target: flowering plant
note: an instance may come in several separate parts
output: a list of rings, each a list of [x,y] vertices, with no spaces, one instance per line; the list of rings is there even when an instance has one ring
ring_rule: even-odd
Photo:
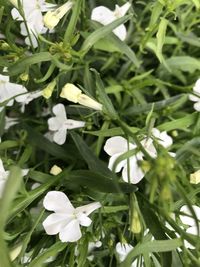
[[[137,1],[113,0],[109,1],[63,0],[0,0],[0,215],[0,266],[4,267],[67,266],[71,267],[118,266],[173,267],[200,266],[199,234],[200,230],[200,159],[199,155],[200,139],[199,113],[200,109],[199,18],[200,5],[198,0],[186,1],[167,1],[161,0]]]

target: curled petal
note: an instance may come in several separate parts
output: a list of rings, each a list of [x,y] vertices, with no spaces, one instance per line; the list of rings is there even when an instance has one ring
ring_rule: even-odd
[[[70,222],[62,229],[61,230],[59,234],[59,237],[62,242],[74,242],[78,241],[81,237],[82,236],[79,223],[78,220],[75,219]]]
[[[47,210],[56,212],[65,213],[69,213],[67,214],[73,213],[75,209],[74,208],[68,198],[63,192],[55,191],[52,191],[48,192],[44,199],[43,204],[43,205]]]

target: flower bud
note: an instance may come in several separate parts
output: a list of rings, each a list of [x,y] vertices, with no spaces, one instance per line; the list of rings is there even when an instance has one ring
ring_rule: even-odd
[[[49,99],[51,96],[56,85],[56,81],[54,79],[52,82],[48,84],[46,88],[43,89],[42,94],[44,98]]]
[[[142,229],[140,221],[139,215],[136,209],[135,211],[134,209],[131,223],[131,225],[130,229],[132,233],[137,234],[139,234],[140,233]]]
[[[45,26],[51,30],[55,27],[66,13],[72,8],[73,4],[73,2],[71,1],[69,1],[67,2],[55,10],[53,11],[48,11],[45,15],[43,19],[44,21]]]
[[[82,91],[74,85],[70,83],[67,83],[63,88],[61,93],[60,96],[60,97],[65,98],[70,101],[76,103],[80,102],[79,101],[79,98],[82,93]]]
[[[193,184],[199,184],[200,182],[200,170],[199,170],[191,174],[190,175],[190,183]]]
[[[55,165],[51,168],[50,173],[50,174],[55,175],[57,175],[62,172],[62,170],[59,166]]]
[[[26,73],[23,73],[20,75],[20,79],[23,81],[28,81],[29,77],[30,76]]]
[[[82,93],[82,91],[74,85],[70,83],[67,83],[63,88],[61,94],[59,95],[63,98],[67,98],[66,99],[75,103],[78,103],[84,106],[97,110],[102,110],[102,104],[99,103],[88,96]]]

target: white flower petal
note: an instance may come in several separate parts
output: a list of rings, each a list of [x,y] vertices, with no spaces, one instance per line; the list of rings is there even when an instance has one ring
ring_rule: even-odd
[[[47,122],[48,122],[48,126],[49,130],[53,131],[57,131],[58,130],[62,127],[63,123],[62,121],[57,118],[59,117],[51,117],[53,118],[49,118]]]
[[[80,225],[87,227],[91,225],[92,221],[92,220],[83,213],[81,213],[77,215],[77,219],[78,219]]]
[[[195,224],[195,220],[194,220],[190,211],[188,207],[189,206],[183,205],[185,206],[182,206],[180,210],[181,212],[187,214],[185,215],[181,215],[179,216],[182,222],[187,225],[194,226]],[[192,207],[196,215],[198,220],[200,220],[200,207],[196,206],[197,205],[192,205]]]
[[[146,137],[145,139],[141,141],[141,145],[142,144],[144,148],[152,158],[156,158],[157,156],[157,152],[153,144],[153,140],[150,138],[147,139]]]
[[[113,166],[115,162],[118,158],[118,157],[122,155],[122,153],[118,153],[110,157],[108,167],[110,170],[113,170]],[[121,161],[117,164],[117,165],[114,171],[117,173],[120,172],[123,167],[127,164],[127,160],[126,159]]]
[[[126,139],[120,136],[114,136],[116,137],[112,137],[107,140],[104,146],[104,150],[108,155],[112,156],[118,153],[124,153],[128,151],[128,143]],[[129,149],[134,149],[136,146],[134,144],[130,144],[129,147]]]
[[[104,25],[106,25],[114,21],[115,19],[116,21],[116,17],[114,16],[114,12],[107,8],[103,6],[98,6],[100,7],[97,7],[92,10],[91,19],[100,23]]]
[[[123,41],[125,40],[127,33],[127,32],[126,28],[123,24],[119,26],[113,30],[113,33],[117,36],[118,36],[119,39]]]
[[[67,128],[67,129],[71,129],[80,128],[85,126],[85,122],[83,121],[79,121],[68,119],[67,119],[65,123],[65,124]]]
[[[140,166],[139,168],[137,161],[140,160],[140,159],[135,156],[134,156],[130,158],[130,162],[129,166],[130,170],[129,179],[130,177],[130,183],[135,184],[139,183],[144,177],[145,174],[144,173],[141,168]],[[129,182],[128,175],[128,165],[126,165],[123,170],[122,175],[122,177],[125,182]]]
[[[194,104],[194,108],[196,111],[200,111],[200,98],[199,101]]]
[[[189,100],[194,101],[192,102],[196,102],[200,101],[200,98],[192,94],[189,94]]]
[[[46,218],[43,223],[42,223],[45,230],[48,235],[53,235],[57,234],[72,220],[72,216],[68,216],[65,214],[53,213]]]
[[[195,94],[200,95],[200,80],[199,78],[196,82],[194,87],[193,88],[194,93],[197,93]]]
[[[5,171],[2,160],[0,158],[0,172],[1,176],[0,174],[0,179],[2,179],[2,173],[5,173]]]
[[[125,244],[118,242],[116,245],[116,253],[118,254],[120,262],[124,261],[129,252],[133,249],[133,246],[129,244],[125,243]]]
[[[160,132],[157,128],[153,128],[152,131],[153,136],[157,138],[159,140],[157,140],[159,144],[166,148],[167,148],[173,144],[173,140],[171,136],[168,135],[166,131]]]
[[[56,117],[62,118],[62,120],[66,120],[67,119],[66,114],[65,108],[63,104],[58,104],[54,106],[52,110]]]
[[[44,199],[43,204],[44,208],[50,211],[67,213],[69,214],[74,212],[75,210],[68,198],[63,192],[55,191],[52,191],[48,192]]]
[[[76,208],[76,213],[83,213],[87,216],[93,212],[95,210],[101,207],[101,204],[98,202],[94,202],[89,204]]]
[[[66,225],[66,227],[65,227],[60,231],[59,236],[60,240],[63,242],[75,242],[79,240],[80,239],[82,235],[80,230],[80,226],[78,220],[72,220],[71,222]]]
[[[64,144],[66,140],[67,130],[65,129],[61,129],[56,132],[54,134],[53,138],[54,142],[60,145]]]
[[[126,3],[120,7],[121,6],[116,5],[114,13],[115,13],[115,16],[119,18],[124,16],[127,12],[131,6],[131,3],[128,2]]]

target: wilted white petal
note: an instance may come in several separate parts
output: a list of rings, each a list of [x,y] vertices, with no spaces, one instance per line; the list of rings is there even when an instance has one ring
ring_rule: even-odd
[[[59,237],[62,242],[74,242],[78,241],[81,237],[82,235],[80,230],[80,226],[78,220],[75,219],[70,222],[62,229],[61,230],[59,234]]]
[[[107,8],[103,6],[98,6],[100,7],[97,7],[92,10],[91,19],[100,23],[104,25],[106,25],[114,21],[117,18],[114,16],[114,12]]]
[[[93,212],[95,210],[101,207],[101,204],[99,202],[96,202],[92,203],[76,208],[76,213],[80,212],[85,214],[87,216]]]
[[[42,223],[45,230],[48,235],[53,235],[57,234],[62,230],[64,226],[70,222],[72,218],[73,217],[66,214],[53,213],[46,218],[43,223]]]
[[[46,209],[50,211],[59,212],[67,213],[71,213],[75,210],[68,198],[64,193],[57,191],[52,191],[48,192],[44,199],[43,204],[45,208]]]
[[[61,129],[57,131],[54,133],[54,134],[53,138],[54,142],[60,145],[63,145],[64,144],[66,140],[67,130],[65,129]]]

